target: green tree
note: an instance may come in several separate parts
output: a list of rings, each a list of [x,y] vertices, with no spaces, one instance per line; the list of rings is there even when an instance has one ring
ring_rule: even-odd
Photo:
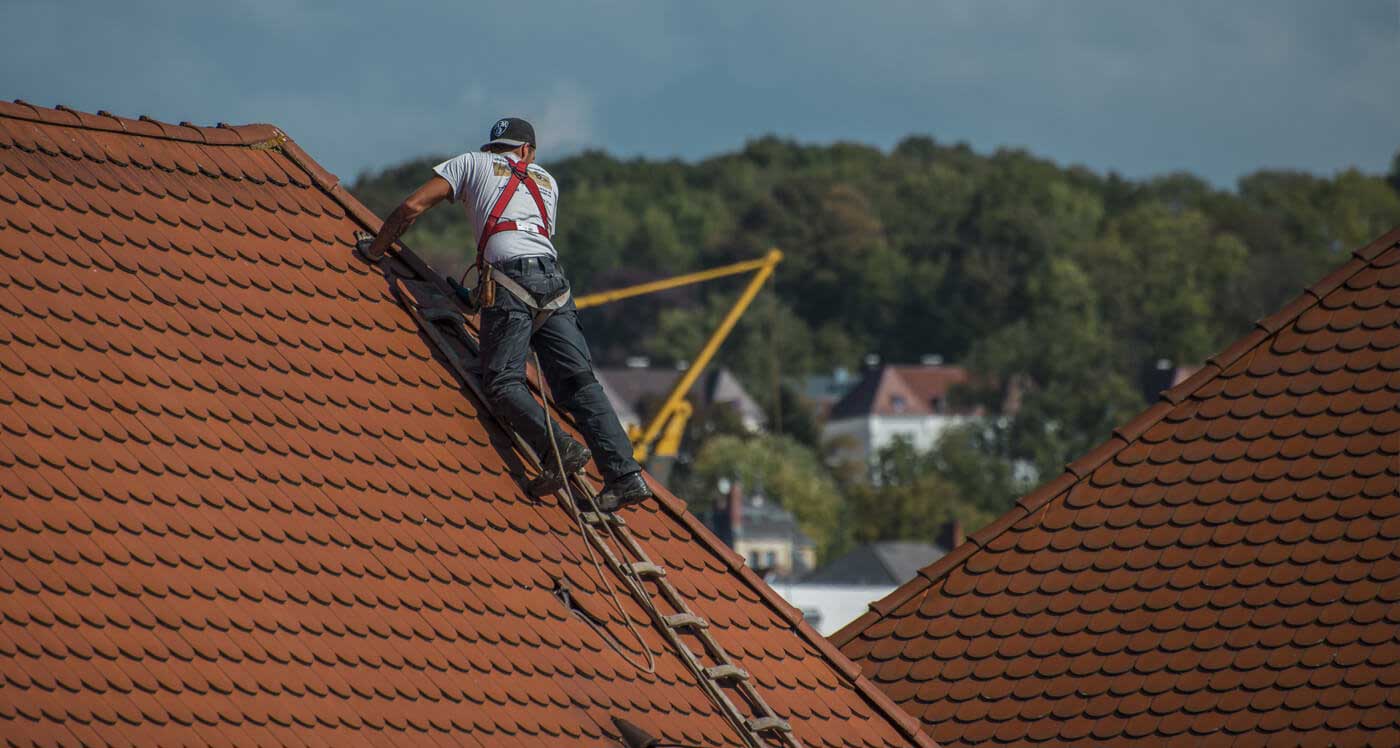
[[[873,480],[848,486],[846,502],[842,512],[843,549],[866,543],[889,540],[935,541],[947,521],[956,520],[973,531],[994,519],[995,513],[978,507],[963,496],[956,485],[937,469],[932,453],[920,453],[907,440],[899,439],[878,453],[873,465]]]
[[[1103,235],[1075,252],[1079,265],[1090,270],[1089,280],[1098,299],[1099,315],[1104,322],[1104,334],[1114,340],[1122,352],[1112,367],[1130,373],[1141,362],[1159,358],[1192,363],[1204,360],[1232,335],[1220,325],[1218,309],[1232,306],[1232,282],[1246,267],[1247,249],[1236,237],[1215,231],[1205,215],[1193,209],[1174,208],[1157,201],[1141,203],[1111,221]]]
[[[955,487],[961,503],[986,515],[996,516],[1010,509],[1016,498],[1030,487],[1016,479],[1008,450],[1002,439],[1002,433],[992,424],[977,422],[951,428],[943,433],[925,459],[928,468]],[[977,528],[965,523],[965,527]]]
[[[1069,258],[1051,259],[1027,281],[1031,312],[1026,319],[1011,324],[979,343],[972,358],[974,368],[1005,382],[1024,375],[1027,389],[1016,415],[1005,425],[1009,457],[1030,462],[1042,476],[1052,476],[1059,467],[1106,437],[1114,427],[1144,405],[1133,383],[1132,372],[1122,370],[1114,354],[1114,340],[1106,334],[1098,296],[1088,274]]]

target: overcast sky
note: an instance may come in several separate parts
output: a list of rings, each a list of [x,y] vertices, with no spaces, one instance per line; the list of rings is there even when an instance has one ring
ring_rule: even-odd
[[[740,148],[746,139],[772,133],[808,142],[859,141],[887,148],[911,132],[970,144],[981,152],[1014,145],[1051,158],[1138,177],[1188,169],[1224,186],[1258,168],[1296,168],[1327,174],[1351,166],[1383,173],[1400,144],[1400,0],[1210,0],[1067,2],[808,0],[789,2],[618,0],[611,2],[559,2],[222,0],[218,2],[0,1],[0,98],[180,121],[277,124],[342,178],[422,154],[456,152],[478,146],[495,117],[512,113],[535,121],[544,157],[595,146],[616,154],[695,158]]]

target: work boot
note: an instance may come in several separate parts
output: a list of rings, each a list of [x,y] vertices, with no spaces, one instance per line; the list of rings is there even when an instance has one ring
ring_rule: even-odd
[[[640,472],[633,472],[608,482],[596,500],[600,510],[604,512],[614,512],[631,505],[639,503],[654,495],[651,489],[642,476]]]
[[[553,452],[548,450],[542,456],[543,466],[540,474],[528,484],[527,489],[531,495],[538,497],[559,491],[563,486],[567,476],[583,470],[591,459],[591,451],[573,439],[566,436],[561,436],[557,439],[564,470],[564,476],[558,473],[558,461]]]

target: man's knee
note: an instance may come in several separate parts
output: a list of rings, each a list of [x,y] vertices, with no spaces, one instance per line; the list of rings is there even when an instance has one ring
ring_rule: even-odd
[[[516,390],[524,389],[525,385],[523,377],[507,372],[488,373],[483,378],[483,386],[487,400],[494,406],[508,401]]]
[[[593,388],[602,389],[591,369],[584,369],[575,372],[571,372],[560,378],[558,391],[555,395],[560,402],[565,403],[574,401],[581,394],[586,393]]]

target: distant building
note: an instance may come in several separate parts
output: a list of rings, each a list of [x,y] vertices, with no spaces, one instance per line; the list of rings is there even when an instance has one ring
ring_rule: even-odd
[[[800,528],[792,514],[760,491],[746,492],[740,483],[734,481],[706,520],[711,529],[736,552],[743,556],[751,568],[769,580],[797,578],[814,569],[816,559],[815,544]]]
[[[838,455],[854,461],[869,461],[874,454],[901,437],[908,439],[918,449],[930,449],[948,428],[984,414],[982,407],[955,404],[950,396],[953,387],[969,382],[969,371],[959,366],[935,364],[931,365],[884,365],[872,369],[832,407],[823,430],[823,439],[836,445]]]
[[[662,403],[683,372],[674,368],[641,366],[599,367],[595,373],[624,426],[645,426],[645,421]],[[763,410],[731,371],[722,367],[712,367],[700,376],[688,397],[698,411],[714,406],[730,407],[749,431],[761,431],[766,425],[766,417]]]
[[[811,405],[814,412],[819,418],[826,419],[835,405],[858,383],[858,378],[845,368],[838,368],[826,375],[811,375],[803,378],[801,393],[803,399]]]
[[[920,570],[934,563],[963,541],[962,531],[958,523],[949,523],[936,543],[909,541],[884,541],[863,545],[818,569],[796,582],[775,584],[775,589],[787,602],[800,610],[807,622],[825,636],[833,633],[865,612],[870,602],[883,598],[902,584],[914,578]]]
[[[912,541],[884,541],[863,545],[803,578],[802,583],[840,585],[882,585],[897,586],[910,579],[921,569],[946,554],[947,548],[932,543]]]

